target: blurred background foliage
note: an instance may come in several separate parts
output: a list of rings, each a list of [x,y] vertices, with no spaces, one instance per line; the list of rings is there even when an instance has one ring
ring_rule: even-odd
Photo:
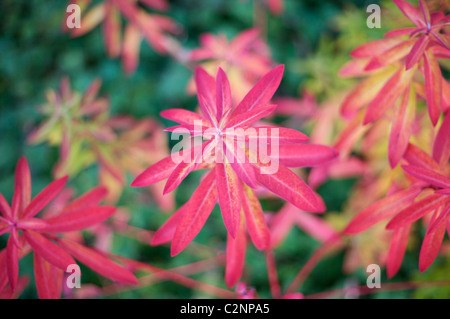
[[[14,168],[19,157],[25,154],[31,165],[34,195],[52,180],[51,171],[58,158],[58,150],[45,144],[30,147],[26,142],[26,136],[42,119],[36,107],[45,102],[45,91],[50,88],[57,89],[62,77],[68,76],[75,91],[83,92],[95,78],[102,78],[101,95],[110,98],[112,115],[127,114],[140,118],[150,116],[156,118],[166,126],[170,123],[158,117],[159,111],[170,108],[195,109],[196,99],[186,93],[186,86],[193,72],[167,56],[158,55],[146,43],[142,43],[139,67],[134,75],[128,76],[123,73],[120,59],[111,59],[106,56],[100,27],[77,39],[60,31],[67,3],[60,0],[1,0],[0,5],[0,191],[8,199],[12,197]],[[267,13],[267,40],[275,62],[286,64],[286,72],[276,96],[298,97],[305,88],[316,95],[320,102],[350,86],[351,81],[338,78],[337,71],[348,58],[349,52],[359,44],[381,37],[400,16],[385,15],[386,8],[392,7],[391,1],[382,3],[382,29],[369,29],[366,25],[366,5],[380,1],[285,0],[285,13],[278,17]],[[245,29],[251,28],[254,22],[253,1],[235,0],[171,0],[168,14],[184,28],[178,39],[186,49],[198,47],[201,33],[225,33],[230,38]],[[111,252],[164,268],[171,268],[214,255],[210,250],[191,252],[203,246],[191,247],[175,258],[171,258],[167,246],[151,247],[121,234],[115,234]],[[365,283],[367,275],[362,268],[351,274],[343,274],[342,267],[345,252],[341,251],[321,261],[302,287],[302,293],[308,294]],[[287,286],[320,244],[298,228],[294,228],[284,243],[275,252],[282,288]],[[142,190],[127,187],[118,204],[131,212],[131,225],[155,231],[167,218],[147,196],[143,201]],[[270,297],[264,254],[249,244],[243,280],[253,286],[261,297]],[[165,282],[113,296],[123,298],[192,298],[209,296],[170,282]],[[402,268],[395,281],[443,279],[450,260],[437,259],[424,278],[418,275],[417,263],[419,247],[407,252]],[[224,251],[226,234],[217,206],[195,241]],[[330,211],[340,211],[355,180],[333,180],[323,185],[319,190]],[[417,297],[450,297],[449,289],[427,289],[414,293],[410,291],[374,294],[367,298],[388,297],[392,298]],[[71,179],[70,184],[79,194],[97,185],[97,167],[93,166]],[[176,193],[177,207],[188,199],[200,177],[197,172],[181,184]],[[223,266],[192,276],[196,279],[224,287]],[[30,255],[20,263],[21,273],[32,277],[32,259]],[[100,283],[104,280],[85,268],[81,268],[87,282]],[[274,212],[281,207],[281,201],[262,200],[263,207]],[[21,297],[37,297],[34,288],[30,285]],[[0,249],[6,245],[4,238],[0,238]],[[128,185],[135,176],[128,176]],[[386,281],[385,272],[381,280]]]

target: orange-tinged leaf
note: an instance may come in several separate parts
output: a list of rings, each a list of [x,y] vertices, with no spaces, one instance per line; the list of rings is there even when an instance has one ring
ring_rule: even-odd
[[[385,83],[383,87],[369,105],[364,118],[364,124],[370,123],[375,121],[383,116],[384,114],[394,103],[401,95],[410,84],[411,80],[416,68],[413,68],[407,71],[402,69],[398,71]]]
[[[365,69],[367,71],[371,71],[385,66],[394,64],[395,63],[406,56],[412,50],[415,40],[411,39],[400,43],[397,45],[378,55],[375,55],[367,65]]]
[[[403,165],[402,168],[410,175],[435,187],[442,188],[450,188],[450,178],[449,178],[429,169],[410,165]]]
[[[105,3],[102,3],[97,5],[88,11],[81,20],[80,26],[82,27],[73,29],[72,35],[75,37],[80,36],[86,33],[87,33],[97,26],[105,17]]]
[[[105,20],[103,26],[103,31],[104,35],[105,45],[107,52],[110,57],[116,57],[120,55],[121,49],[121,22],[119,12],[113,3],[109,2],[105,2]]]
[[[140,30],[131,23],[126,26],[124,33],[124,37],[122,49],[123,68],[127,74],[133,74],[136,70],[138,66],[139,62],[139,53],[142,40]]]
[[[439,166],[428,154],[418,147],[410,143],[408,146],[406,151],[404,155],[404,159],[410,164],[416,166],[418,166],[432,170],[437,171],[440,169]]]
[[[440,114],[441,110],[442,96],[442,77],[440,67],[437,61],[431,52],[425,52],[424,59],[424,72],[425,80],[426,98],[429,115],[433,125],[436,125],[439,119]]]
[[[412,204],[401,211],[390,221],[386,227],[388,229],[394,229],[408,225],[414,222],[440,206],[445,204],[450,201],[448,196],[437,194],[432,194]]]
[[[415,120],[416,100],[416,96],[414,87],[412,87],[406,89],[403,95],[402,101],[396,111],[389,138],[389,152],[388,154],[391,167],[395,167],[402,157],[406,150],[412,133],[414,118]]]
[[[407,205],[421,192],[421,188],[411,188],[406,190],[400,191],[392,195],[377,201],[358,213],[348,225],[344,231],[347,234],[357,234],[367,229],[377,223],[396,214]]]
[[[382,39],[369,42],[365,44],[361,45],[356,48],[350,53],[351,57],[356,58],[368,58],[379,55],[404,41],[398,38],[396,39]]]
[[[433,148],[433,158],[438,164],[443,165],[449,161],[450,155],[450,113],[448,112],[444,119],[438,132],[435,138]]]
[[[231,236],[235,239],[239,225],[239,221],[241,209],[241,204],[239,179],[229,163],[227,162],[223,163],[217,162],[215,168],[215,172],[218,195],[219,203],[221,210],[223,219],[226,227]]]
[[[425,25],[419,11],[409,3],[403,0],[393,0],[393,1],[406,17],[410,20],[418,27],[424,27]]]
[[[253,243],[254,243],[255,247],[261,250],[268,248],[270,243],[270,233],[266,223],[261,205],[258,199],[252,189],[244,185],[243,186],[243,191],[241,195],[242,201],[242,206],[248,231]]]

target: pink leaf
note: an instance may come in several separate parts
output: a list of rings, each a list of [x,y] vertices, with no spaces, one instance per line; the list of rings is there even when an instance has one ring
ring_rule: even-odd
[[[263,76],[247,94],[243,99],[237,106],[233,112],[231,117],[233,117],[260,107],[267,106],[278,87],[281,81],[284,70],[284,65],[279,65]]]
[[[169,242],[173,239],[174,234],[179,223],[182,215],[186,209],[187,203],[179,208],[176,212],[169,217],[166,221],[154,234],[151,240],[151,245],[156,246],[164,243]]]
[[[243,185],[243,191],[241,194],[242,202],[242,206],[244,213],[246,223],[249,234],[254,244],[258,249],[262,250],[268,248],[270,243],[270,233],[265,220],[263,213],[262,208],[258,199],[252,189]]]
[[[444,119],[438,132],[435,138],[433,148],[433,159],[439,164],[443,164],[449,162],[450,152],[450,112],[448,112]]]
[[[58,216],[47,219],[46,222],[50,225],[44,230],[47,232],[67,232],[81,230],[92,226],[102,222],[110,217],[115,213],[116,209],[115,207],[103,206],[97,206],[99,207],[81,208],[83,209],[74,210]]]
[[[40,299],[59,299],[60,297],[59,289],[57,287],[58,280],[54,275],[63,277],[63,271],[55,267],[47,262],[37,254],[35,252],[34,257],[34,269],[35,281],[38,294]]]
[[[301,145],[279,145],[279,154],[278,158],[280,163],[281,164],[288,167],[312,167],[320,165],[329,161],[333,159],[338,155],[336,150],[330,147],[322,145],[314,144],[305,144]]]
[[[235,238],[232,237],[230,232],[227,239],[226,256],[226,264],[225,281],[228,287],[234,286],[240,278],[242,274],[245,260],[246,242],[245,223],[243,215],[240,219],[240,224]]]
[[[419,260],[419,271],[423,272],[428,269],[428,268],[433,262],[437,256],[439,252],[445,232],[446,228],[446,223],[442,223],[432,232],[427,232],[422,243]]]
[[[6,252],[6,264],[8,279],[12,290],[14,291],[16,287],[18,279],[19,270],[18,265],[19,267],[18,251],[17,247],[12,238],[12,236],[11,235],[7,243]]]
[[[392,195],[377,201],[358,213],[348,225],[344,231],[347,234],[357,234],[367,229],[377,223],[396,214],[413,200],[422,190],[418,188],[411,188],[406,190],[400,191]]]
[[[450,188],[450,179],[440,174],[425,168],[415,166],[407,165],[403,165],[402,168],[409,174],[420,180],[430,184],[433,186],[440,188]]]
[[[139,175],[136,178],[131,184],[132,187],[141,187],[150,185],[165,179],[169,177],[178,164],[178,163],[174,162],[171,155],[159,161],[148,168],[143,172]]]
[[[194,192],[187,204],[185,212],[182,215],[173,237],[171,249],[171,255],[174,256],[181,252],[195,237],[201,229],[209,216],[217,201],[218,194],[217,193],[217,189],[215,181],[215,171],[212,169]]]
[[[137,284],[138,282],[136,278],[130,271],[115,263],[106,258],[102,255],[93,249],[86,247],[75,242],[64,239],[60,239],[58,242],[78,260],[85,265],[101,275],[111,279],[115,281],[127,284]]]
[[[393,1],[406,17],[410,20],[418,27],[424,27],[425,25],[419,11],[410,4],[407,2],[403,0],[393,0]]]
[[[400,268],[406,250],[408,239],[410,233],[411,225],[407,225],[407,226],[400,228],[394,230],[392,236],[390,245],[389,250],[387,262],[387,274],[388,278],[392,278],[397,273]]]
[[[24,231],[24,235],[27,242],[29,243],[33,250],[43,258],[53,265],[65,271],[70,264],[76,264],[72,257],[63,250],[63,249],[44,237],[44,236],[36,232],[29,230]]]
[[[239,225],[239,221],[241,209],[241,202],[239,181],[236,174],[229,163],[216,163],[215,170],[217,188],[219,203],[226,228],[232,237],[235,238]]]
[[[442,77],[440,67],[437,61],[431,52],[426,52],[424,56],[424,72],[425,80],[426,98],[429,114],[431,120],[433,125],[436,125],[440,115],[441,110],[442,96]]]
[[[226,75],[224,71],[219,67],[216,79],[216,107],[217,111],[216,118],[219,123],[223,114],[231,108],[232,99],[231,98],[231,93],[230,84]]]
[[[160,115],[164,118],[168,119],[181,124],[191,125],[195,125],[195,121],[201,121],[202,125],[209,125],[202,116],[196,113],[183,109],[178,109],[174,109],[164,110],[160,112]]]

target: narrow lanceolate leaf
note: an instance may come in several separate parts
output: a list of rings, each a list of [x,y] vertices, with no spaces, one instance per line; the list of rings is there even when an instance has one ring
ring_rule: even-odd
[[[64,187],[68,178],[69,177],[65,176],[52,182],[37,195],[30,203],[25,210],[22,217],[25,218],[29,218],[33,217],[41,211]]]
[[[450,217],[450,205],[448,206],[443,208],[441,212],[441,213],[431,220],[427,229],[427,232],[434,232],[438,230],[441,224],[447,225],[448,222]]]
[[[154,234],[151,240],[151,246],[155,246],[169,242],[172,240],[177,226],[181,219],[181,217],[184,212],[186,208],[187,204],[182,206],[173,214],[167,220]]]
[[[11,209],[8,203],[2,194],[0,192],[0,212],[3,217],[7,219],[10,219],[11,217]]]
[[[407,2],[403,0],[393,0],[393,1],[407,18],[413,22],[417,27],[423,27],[425,26],[419,11],[417,9]]]
[[[101,186],[93,189],[79,197],[73,201],[68,205],[64,208],[61,214],[68,212],[85,208],[98,206],[101,201],[106,197],[108,191],[107,191],[106,187]]]
[[[394,103],[400,96],[404,91],[410,84],[415,68],[408,70],[409,71],[400,70],[391,77],[386,83],[369,105],[366,113],[364,119],[364,125],[375,121],[384,115],[384,114]]]
[[[424,72],[425,80],[426,98],[429,115],[433,125],[436,125],[440,115],[441,110],[442,94],[442,77],[440,67],[437,61],[431,52],[426,52],[424,56]]]
[[[438,173],[425,168],[415,166],[407,165],[401,166],[406,172],[412,176],[416,177],[418,179],[430,184],[435,187],[442,188],[450,188],[450,178],[449,178]]]
[[[286,128],[278,127],[251,127],[246,129],[242,133],[236,130],[234,133],[234,137],[239,141],[247,141],[252,149],[252,145],[260,145],[262,148],[266,145],[279,144],[277,145],[294,144],[301,144],[306,142],[310,139],[306,135],[296,130]],[[227,132],[224,133],[228,136]]]
[[[18,265],[19,267],[18,260],[18,249],[12,238],[12,236],[11,235],[7,243],[6,252],[6,268],[9,282],[12,290],[14,291],[16,287],[18,279],[19,270]]]
[[[425,35],[417,39],[409,54],[408,55],[405,60],[406,70],[410,69],[412,67],[419,62],[423,55],[428,44],[430,39],[429,36]]]
[[[59,299],[60,297],[59,290],[56,285],[57,282],[54,276],[59,272],[62,276],[62,270],[56,268],[39,256],[38,254],[34,253],[34,269],[35,281],[38,294],[40,299]]]
[[[42,235],[34,231],[28,230],[23,232],[26,240],[30,245],[34,251],[36,253],[53,265],[65,271],[70,264],[76,264],[72,257],[68,254],[60,247],[55,244],[46,238]]]
[[[122,47],[122,62],[124,70],[126,74],[133,74],[136,70],[138,66],[139,62],[139,52],[142,40],[142,36],[138,28],[134,25],[130,23],[125,27],[123,44]]]
[[[388,224],[386,227],[388,229],[394,229],[408,225],[414,222],[449,201],[449,197],[437,194],[432,194],[412,204],[398,213]]]
[[[105,17],[105,3],[101,3],[95,6],[86,13],[82,19],[80,25],[82,27],[73,29],[72,35],[76,37],[76,36],[80,36],[88,32],[97,26]]]
[[[281,81],[284,70],[284,65],[279,65],[273,69],[259,80],[251,90],[247,94],[243,99],[237,106],[233,112],[231,117],[233,117],[260,107],[267,106],[273,96],[279,85]]]
[[[258,108],[254,108],[253,110],[240,114],[232,118],[227,124],[227,128],[240,127],[248,126],[249,125],[272,113],[275,109],[277,105],[269,105],[267,106],[260,107]]]
[[[216,88],[215,79],[210,75],[201,67],[197,67],[195,70],[195,79],[197,90],[197,97],[203,96],[206,101],[207,105],[214,107],[216,101],[215,94]],[[215,115],[216,109],[215,111],[215,107],[213,110]]]
[[[376,74],[364,80],[348,95],[346,97],[342,104],[341,109],[341,113],[345,118],[350,118],[354,115],[363,107],[370,103],[376,96],[383,86],[394,73],[396,69],[392,68],[386,68],[386,70],[383,70]]]
[[[176,109],[172,109],[161,111],[160,114],[162,117],[173,121],[182,124],[191,125],[195,125],[195,121],[201,121],[202,126],[208,126],[209,124],[202,116],[194,112],[189,111],[189,110],[182,109],[178,109],[174,108]]]
[[[215,170],[217,188],[219,203],[226,228],[232,237],[235,238],[238,229],[241,209],[241,203],[239,179],[229,163],[216,163]]]
[[[351,57],[356,58],[367,58],[379,55],[402,42],[404,40],[396,38],[398,39],[383,39],[372,41],[357,47],[350,54]]]
[[[242,274],[244,265],[245,258],[246,244],[245,223],[243,215],[240,219],[240,223],[235,239],[228,233],[226,252],[226,262],[225,281],[228,287],[234,286],[240,278]]]
[[[137,284],[138,282],[136,278],[130,271],[115,263],[111,261],[98,252],[93,249],[86,247],[75,242],[64,239],[61,239],[58,241],[61,246],[72,254],[75,258],[88,267],[98,273],[102,275],[115,281],[127,284]]]
[[[165,186],[163,191],[163,195],[169,193],[175,189],[184,179],[190,172],[194,170],[196,166],[200,163],[206,147],[213,141],[211,140],[200,145],[193,147],[186,151],[186,155],[181,163],[179,163],[173,171],[168,178]]]
[[[159,161],[148,168],[143,172],[135,178],[135,179],[131,184],[132,187],[140,187],[147,186],[168,178],[178,164],[178,163],[174,162],[171,155]]]
[[[388,278],[392,278],[396,274],[400,268],[406,249],[411,227],[411,225],[407,225],[407,226],[400,228],[394,230],[391,239],[387,261],[387,274]]]
[[[336,150],[330,147],[322,145],[316,144],[303,144],[299,145],[279,145],[279,153],[278,157],[280,164],[289,167],[312,167],[317,166],[330,161],[335,158],[338,154]],[[273,157],[269,155],[271,158]]]
[[[450,157],[450,112],[445,117],[437,134],[434,141],[433,150],[433,158],[437,163],[442,165],[448,162]]]
[[[104,221],[113,215],[116,210],[116,207],[102,206],[96,206],[98,207],[84,208],[80,209],[71,211],[64,214],[45,220],[50,225],[44,230],[47,232],[67,232],[81,230],[92,226]]]
[[[214,114],[216,111],[214,106],[210,104],[209,103],[205,97],[199,94],[198,95],[199,106],[203,114],[207,120],[211,125],[217,126],[217,119]]]
[[[409,188],[411,189],[404,190],[382,199],[369,206],[356,215],[348,225],[344,231],[347,234],[357,234],[367,229],[377,223],[396,214],[412,201],[422,190],[418,188]]]
[[[412,133],[413,123],[415,118],[416,102],[416,94],[414,88],[412,87],[405,90],[400,106],[397,108],[389,137],[389,150],[388,154],[391,167],[395,167],[402,157],[406,150]]]
[[[216,82],[216,113],[217,121],[220,122],[222,116],[225,112],[231,108],[231,104],[232,102],[231,97],[231,93],[230,84],[226,75],[222,68],[219,68],[217,75]]]
[[[15,183],[14,196],[12,202],[13,212],[17,213],[22,212],[27,206],[30,202],[31,198],[31,178],[28,163],[25,157],[22,157],[19,161],[17,165],[15,176]]]
[[[406,151],[404,155],[404,159],[410,164],[416,166],[418,166],[432,170],[437,171],[440,169],[438,164],[424,151],[418,147],[410,143],[408,146]]]
[[[231,166],[236,173],[240,180],[247,184],[249,186],[253,188],[257,188],[257,183],[255,174],[252,165],[245,152],[239,145],[235,145],[234,141],[230,141],[225,138],[223,145],[223,152],[225,152],[226,157]]]
[[[436,193],[440,194],[449,195],[450,195],[450,188],[446,188],[448,189],[441,189],[436,191]]]
[[[258,199],[254,193],[252,189],[244,185],[242,191],[241,195],[242,201],[242,206],[248,231],[253,243],[254,243],[255,247],[261,250],[268,248],[270,243],[270,233],[265,220],[262,208]]]
[[[38,218],[29,218],[25,219],[21,219],[17,221],[16,226],[19,230],[20,229],[41,230],[48,227],[49,225],[45,220]]]
[[[209,216],[217,201],[218,195],[215,180],[215,171],[211,170],[195,191],[187,203],[186,209],[182,216],[174,234],[171,247],[171,255],[174,256],[181,252],[195,237],[201,229]]]
[[[411,34],[414,31],[418,29],[414,27],[409,27],[411,28],[405,28],[397,29],[389,31],[385,34],[384,33],[384,37],[397,37]]]
[[[259,167],[255,167],[255,171],[258,181],[269,190],[275,194],[291,203],[295,206],[303,210],[311,212],[321,212],[325,211],[325,206],[322,200],[301,178],[285,167],[280,164],[274,173],[268,166],[259,165]]]
[[[409,53],[413,46],[415,39],[410,40],[401,42],[401,43],[393,47],[379,55],[374,56],[367,65],[365,69],[366,71],[370,71],[384,67],[388,65],[392,65],[404,57]]]
[[[120,54],[121,48],[121,22],[118,10],[117,9],[114,4],[110,2],[105,2],[105,20],[103,26],[103,30],[105,42],[106,51],[110,57],[116,57]]]
[[[422,243],[419,260],[419,270],[422,272],[428,269],[428,267],[432,264],[439,252],[445,232],[446,228],[446,223],[440,223],[437,227],[433,232],[427,232]]]

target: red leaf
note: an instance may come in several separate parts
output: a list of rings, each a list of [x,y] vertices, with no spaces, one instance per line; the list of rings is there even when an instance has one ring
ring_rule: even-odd
[[[230,232],[227,239],[226,256],[226,262],[225,281],[228,287],[234,286],[240,278],[242,274],[245,260],[246,243],[245,224],[244,218],[242,215],[240,219],[240,224],[235,238],[232,237]]]
[[[248,231],[249,234],[254,244],[258,249],[262,250],[268,248],[270,243],[270,233],[265,220],[262,208],[258,199],[251,188],[244,186],[241,194],[242,202],[242,206]]]
[[[393,0],[393,1],[407,18],[413,22],[417,27],[424,27],[423,19],[420,14],[419,11],[410,4],[407,2],[403,0]]]
[[[283,75],[284,69],[284,65],[279,65],[263,76],[247,94],[243,99],[237,106],[233,112],[231,118],[238,115],[252,110],[260,107],[267,106],[278,87],[281,81]]]
[[[306,144],[302,145],[279,145],[279,154],[278,158],[280,163],[281,164],[288,167],[312,167],[320,165],[329,161],[335,158],[338,154],[336,150],[330,147],[322,145],[314,144]]]
[[[0,192],[0,212],[4,218],[10,220],[12,216],[11,215],[11,209],[8,203],[2,194]]]
[[[433,125],[436,125],[440,115],[441,110],[442,96],[442,77],[440,67],[437,61],[431,52],[425,52],[424,59],[424,74],[425,80],[426,98],[429,115]]]
[[[18,261],[19,261],[18,256],[18,250],[16,245],[13,240],[12,235],[11,235],[7,243],[6,252],[6,266],[7,270],[8,280],[13,291],[15,290],[17,284],[19,271],[18,266],[19,266]]]
[[[406,190],[400,191],[392,195],[377,201],[358,213],[348,225],[344,231],[347,234],[357,234],[367,229],[377,223],[396,214],[413,200],[422,190],[418,188],[411,188]]]
[[[433,150],[433,159],[439,164],[443,164],[449,162],[450,152],[450,111],[445,117],[437,134],[434,141]]]
[[[414,222],[424,216],[428,213],[436,209],[450,200],[447,196],[436,194],[432,194],[412,204],[398,213],[388,224],[385,229],[394,229],[408,225]]]
[[[93,189],[79,197],[66,206],[61,213],[62,214],[72,211],[86,208],[91,207],[98,206],[101,201],[106,197],[108,191],[107,191],[106,187],[101,186]]]
[[[403,165],[402,168],[409,174],[420,180],[430,184],[433,186],[440,188],[450,188],[450,179],[440,174],[425,168],[415,166],[407,165]]]
[[[367,124],[375,121],[384,115],[386,111],[391,107],[398,98],[410,84],[413,75],[415,71],[415,68],[406,71],[400,70],[391,77],[386,83],[369,105],[365,115],[363,123]]]
[[[177,226],[172,242],[171,251],[171,255],[174,256],[181,252],[195,237],[201,229],[209,216],[217,201],[218,194],[217,193],[217,189],[215,181],[215,171],[211,170],[206,177],[200,184],[198,188],[194,192],[190,199],[187,203],[186,210],[183,214]]]
[[[410,143],[408,146],[406,151],[404,155],[404,159],[410,164],[416,166],[418,166],[432,170],[437,171],[440,169],[437,163],[425,152],[421,149],[414,145]]]
[[[405,90],[400,106],[397,109],[389,138],[389,160],[391,167],[395,167],[403,156],[407,148],[412,133],[414,118],[415,120],[416,100],[416,96],[414,88],[412,87]]]
[[[268,105],[270,106],[259,107],[247,112],[238,115],[229,120],[230,121],[226,124],[227,128],[240,127],[248,126],[249,125],[272,113],[275,109],[277,105]]]
[[[37,254],[35,252],[34,257],[34,274],[37,291],[40,299],[59,299],[60,297],[59,289],[57,287],[58,280],[56,280],[55,276],[61,276],[61,280],[63,275],[62,270],[58,269],[47,262]]]
[[[197,90],[197,95],[198,97],[202,96],[205,100],[207,105],[214,107],[216,102],[215,93],[216,88],[215,79],[210,75],[201,67],[197,67],[195,70],[195,79]],[[216,110],[214,108],[213,110],[215,115]],[[200,98],[199,101],[200,104]]]
[[[240,146],[233,143],[229,143],[226,138],[224,141],[224,151],[226,155],[228,161],[233,169],[241,180],[249,186],[253,188],[257,188],[257,183],[255,174],[253,168],[253,166],[250,162],[244,151]]]
[[[169,217],[166,221],[154,234],[151,240],[151,246],[156,246],[168,242],[172,240],[178,224],[179,224],[182,215],[186,209],[187,203],[179,208],[176,212]]]
[[[407,56],[405,61],[406,69],[407,70],[408,70],[420,61],[420,60],[424,54],[426,48],[429,42],[429,36],[425,35],[417,39],[410,52]]]
[[[446,223],[442,223],[432,232],[427,232],[422,243],[419,260],[419,271],[423,272],[428,269],[428,268],[433,262],[437,256],[439,252],[445,232],[446,228]]]
[[[44,230],[47,232],[67,232],[81,230],[97,224],[102,222],[112,216],[115,212],[117,208],[106,206],[97,206],[99,207],[81,208],[83,209],[74,210],[58,216],[47,219],[46,222],[50,225]]]
[[[137,284],[138,282],[135,276],[128,270],[106,258],[102,255],[93,249],[86,247],[75,242],[64,239],[60,239],[58,242],[78,260],[85,265],[101,275],[111,279],[115,281],[127,284]]]
[[[400,228],[394,230],[391,240],[389,250],[387,261],[387,274],[388,278],[391,278],[397,273],[401,266],[406,249],[409,235],[410,233],[411,225],[407,225],[407,226]]]
[[[226,228],[232,237],[235,238],[239,225],[239,221],[241,209],[240,187],[238,178],[236,174],[229,163],[216,163],[215,168],[216,181],[218,194],[219,203]]]
[[[29,167],[26,158],[22,157],[19,161],[16,168],[15,177],[14,195],[12,201],[12,215],[16,217],[25,209],[30,202],[31,196],[31,180]]]
[[[135,179],[131,184],[132,187],[141,187],[150,185],[165,179],[169,177],[178,164],[172,160],[172,154],[152,165],[139,175]]]
[[[47,222],[42,219],[36,218],[28,218],[26,219],[22,219],[17,221],[16,227],[19,229],[41,230],[48,227],[49,226]]]
[[[322,200],[304,181],[291,171],[280,164],[277,171],[273,173],[267,170],[268,167],[260,166],[260,169],[256,168],[255,169],[256,176],[258,181],[269,190],[277,195],[293,204],[295,206],[303,210],[311,212],[321,212],[325,211],[325,206]]]
[[[195,121],[201,121],[202,126],[203,125],[209,125],[202,116],[194,112],[189,111],[184,109],[180,109],[174,108],[175,109],[164,110],[160,112],[160,115],[164,118],[168,119],[181,124],[191,125],[195,125]]]
[[[230,84],[226,75],[224,71],[219,67],[216,79],[216,107],[217,111],[216,116],[219,123],[223,114],[231,108],[232,101],[231,98],[231,93]]]
[[[68,178],[69,177],[65,176],[52,182],[45,188],[36,196],[35,196],[31,202],[27,207],[24,212],[22,218],[29,218],[33,217],[41,211],[64,187]]]
[[[39,233],[29,230],[23,232],[26,240],[29,243],[33,250],[43,258],[53,265],[65,271],[70,264],[76,264],[72,257],[63,250],[63,249],[52,242]]]

